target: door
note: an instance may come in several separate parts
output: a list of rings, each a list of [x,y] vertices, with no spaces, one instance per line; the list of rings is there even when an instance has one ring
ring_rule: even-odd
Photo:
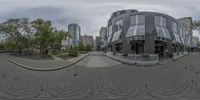
[[[155,49],[155,53],[159,55],[159,57],[164,57],[164,46],[156,46]]]

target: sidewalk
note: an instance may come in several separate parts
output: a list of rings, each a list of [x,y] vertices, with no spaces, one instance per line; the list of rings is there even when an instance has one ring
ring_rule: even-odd
[[[95,68],[108,67],[121,64],[121,63],[111,59],[112,58],[109,58],[105,56],[104,57],[102,52],[93,52],[89,54],[91,55],[87,57],[89,58],[87,59],[89,59],[87,64],[86,67]]]
[[[9,54],[4,54],[4,58],[11,62],[12,63],[20,67],[31,70],[42,71],[47,71],[56,70],[68,67],[78,62],[88,56],[88,52],[87,54],[85,54],[78,56],[78,57],[66,60],[47,60],[49,61],[34,60],[26,59],[18,57],[12,56]]]

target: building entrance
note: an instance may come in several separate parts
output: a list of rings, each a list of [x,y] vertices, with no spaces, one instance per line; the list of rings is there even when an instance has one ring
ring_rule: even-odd
[[[155,53],[159,55],[159,57],[164,57],[164,46],[156,46],[155,49]]]
[[[144,52],[144,45],[143,41],[132,41],[131,44],[131,53],[136,54],[143,54]]]
[[[122,48],[123,44],[121,43],[119,43],[115,45],[116,51],[117,52],[119,53],[122,52],[123,49]]]

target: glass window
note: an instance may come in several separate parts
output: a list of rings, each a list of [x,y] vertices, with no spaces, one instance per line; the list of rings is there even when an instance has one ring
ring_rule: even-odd
[[[115,24],[115,32],[121,30],[123,25],[123,21],[124,20],[120,19],[116,21]]]
[[[108,29],[108,36],[111,36],[112,34],[112,26],[109,26]]]
[[[161,18],[162,25],[161,26],[166,28],[167,26],[167,22],[166,18],[162,17]]]
[[[136,16],[131,16],[130,19],[130,25],[136,25]]]
[[[155,16],[155,25],[157,26],[161,26],[160,17],[162,16]]]
[[[164,33],[161,27],[156,27],[157,35],[159,37],[163,37],[164,39]]]
[[[171,36],[167,28],[163,28],[166,34],[166,37],[169,39],[171,39]]]
[[[177,34],[177,24],[174,22],[172,22],[172,32]]]
[[[165,17],[161,16],[155,16],[155,24],[157,33],[157,37],[168,38],[166,39],[171,39],[171,36],[167,28],[167,19]]]
[[[145,33],[145,15],[133,15],[135,16],[130,16],[130,26],[127,33],[126,37],[136,36],[140,35],[144,35]]]
[[[137,15],[138,17],[138,25],[144,25],[145,23],[145,16],[143,15]]]
[[[120,37],[122,30],[118,30],[120,31],[115,32],[112,39],[112,42],[117,41]]]
[[[136,34],[136,26],[130,26],[128,30],[126,38],[127,37],[135,36]]]
[[[137,32],[137,35],[144,35],[145,31],[145,25],[138,25],[137,30],[136,34]]]
[[[112,34],[112,26],[109,26],[108,29],[108,41],[110,41]]]
[[[133,15],[135,16],[131,16],[130,19],[130,25],[144,25],[145,23],[145,15]]]

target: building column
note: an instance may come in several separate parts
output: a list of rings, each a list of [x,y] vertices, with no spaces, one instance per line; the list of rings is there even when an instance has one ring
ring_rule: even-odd
[[[145,38],[144,49],[144,53],[153,54],[155,54],[155,31],[154,33],[155,24],[153,23],[155,23],[154,19],[155,21],[154,15],[149,14],[148,17],[145,17]]]
[[[131,49],[131,46],[128,40],[125,40],[128,38],[124,39],[122,47],[123,53],[130,53]]]

